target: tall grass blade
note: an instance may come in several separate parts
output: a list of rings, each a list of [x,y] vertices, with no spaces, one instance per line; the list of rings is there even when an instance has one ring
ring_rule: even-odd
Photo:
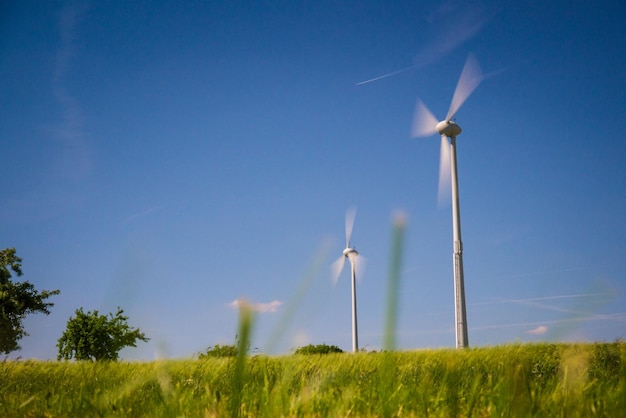
[[[407,221],[405,213],[396,213],[393,219],[392,242],[391,254],[388,281],[388,293],[386,319],[384,332],[383,347],[384,351],[391,351],[395,350],[396,342],[396,329],[398,306],[398,295],[400,283],[400,273],[404,243],[404,235]]]
[[[229,409],[229,415],[234,418],[242,416],[242,409],[245,380],[245,372],[246,360],[250,344],[253,318],[252,307],[247,303],[241,303],[239,307],[239,327],[238,338],[237,355],[235,361],[235,369],[233,375],[233,383],[232,387],[233,393],[230,400]]]
[[[302,306],[302,301],[309,292],[312,284],[322,268],[326,263],[331,245],[327,242],[321,246],[315,255],[299,284],[294,294],[290,299],[282,315],[272,333],[265,348],[265,353],[272,354],[280,341],[280,339],[288,327],[290,322],[295,316],[297,309]]]
[[[384,332],[383,345],[384,352],[381,365],[380,376],[379,394],[382,408],[381,414],[385,417],[390,417],[396,414],[397,409],[402,407],[398,399],[398,390],[403,386],[396,381],[397,358],[394,352],[396,345],[396,329],[398,305],[398,294],[400,282],[400,273],[404,243],[404,235],[406,224],[406,216],[402,213],[396,213],[393,218],[392,241],[390,260],[390,266],[388,280],[388,294],[386,319]]]

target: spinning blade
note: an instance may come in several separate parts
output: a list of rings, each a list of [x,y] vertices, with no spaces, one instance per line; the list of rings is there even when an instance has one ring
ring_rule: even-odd
[[[422,101],[418,99],[414,113],[413,123],[411,133],[411,137],[425,137],[433,135],[437,132],[436,126],[438,121],[431,111],[426,107]]]
[[[473,54],[469,54],[468,58],[462,72],[458,82],[445,120],[449,121],[456,113],[467,99],[480,83],[482,81],[483,77],[480,66]]]
[[[345,264],[346,257],[342,255],[342,256],[335,261],[331,266],[331,279],[334,287],[337,283]]]
[[[346,213],[345,229],[346,235],[346,248],[350,248],[350,240],[356,214],[356,208],[352,208],[348,209]]]

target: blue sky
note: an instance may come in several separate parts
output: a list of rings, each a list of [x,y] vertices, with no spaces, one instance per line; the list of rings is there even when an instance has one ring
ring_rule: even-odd
[[[382,345],[393,214],[400,211],[408,217],[400,286],[397,346],[402,349],[455,346],[451,208],[437,206],[439,138],[410,138],[413,113],[418,97],[440,118],[444,117],[468,53],[473,53],[487,77],[455,116],[463,130],[457,145],[470,346],[482,346],[520,341],[608,341],[626,337],[626,140],[626,7],[620,2],[460,2],[445,1],[381,2],[157,2],[9,2],[0,7],[0,163],[4,179],[0,205],[0,248],[15,247],[23,260],[24,277],[39,289],[60,289],[50,316],[32,315],[24,322],[30,334],[11,357],[56,358],[56,342],[76,308],[113,313],[118,305],[151,340],[122,353],[123,358],[188,357],[212,345],[234,343],[237,324],[236,300],[246,298],[258,307],[252,345],[261,352],[284,353],[309,342],[351,347],[350,288],[348,268],[333,289],[328,268],[343,250],[345,210],[358,207],[352,241],[368,264],[358,283],[359,341],[368,350]]]

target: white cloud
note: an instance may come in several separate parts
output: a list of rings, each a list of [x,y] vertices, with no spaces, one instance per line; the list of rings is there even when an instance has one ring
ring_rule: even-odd
[[[268,303],[256,302],[251,302],[245,299],[238,298],[228,304],[231,308],[235,309],[239,309],[242,305],[246,305],[252,309],[252,311],[259,313],[270,313],[277,312],[280,305],[284,303],[281,301],[275,300]]]
[[[545,334],[548,330],[548,327],[543,325],[540,325],[533,329],[525,331],[527,334],[536,335],[541,335]]]

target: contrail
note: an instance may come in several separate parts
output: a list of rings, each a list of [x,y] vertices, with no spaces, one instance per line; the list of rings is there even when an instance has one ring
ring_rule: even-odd
[[[520,304],[551,311],[559,312],[565,317],[560,319],[534,322],[495,325],[479,327],[474,329],[492,329],[522,326],[537,326],[537,328],[525,332],[537,335],[546,335],[555,340],[575,330],[579,323],[590,321],[599,321],[622,322],[626,321],[626,313],[621,312],[608,314],[598,313],[601,307],[606,304],[616,294],[605,284],[595,283],[590,286],[590,290],[606,290],[593,292],[518,299],[500,299],[493,304],[510,303]],[[544,302],[553,301],[560,299],[578,299],[574,304],[568,307],[561,307]],[[563,324],[556,329],[548,329],[547,324]],[[584,298],[590,299],[589,303],[580,300]]]
[[[602,320],[623,322],[626,321],[626,313],[622,312],[608,314],[596,314],[560,319],[536,321],[521,322],[476,326],[468,328],[471,331],[478,331],[500,329],[505,329],[517,327],[537,327],[549,325],[555,325],[567,323],[577,323],[587,321],[598,321]],[[404,337],[419,335],[453,334],[455,329],[448,327],[432,329],[418,331],[414,330],[408,331],[404,330],[398,333]]]
[[[411,66],[398,70],[373,78],[363,81],[355,83],[355,85],[362,85],[379,80],[399,74],[415,68],[418,66],[416,65],[411,65]]]
[[[510,278],[515,278],[535,276],[557,273],[587,270],[590,268],[568,268],[566,269],[562,269],[548,270],[538,271],[523,273],[514,274],[499,276],[501,279]],[[489,73],[492,74],[494,73]]]
[[[354,85],[362,85],[393,76],[415,68],[420,68],[439,60],[476,35],[497,12],[492,9],[488,9],[480,3],[475,4],[446,4],[433,11],[427,19],[430,33],[435,33],[434,38],[421,49],[416,55],[411,66],[360,82]]]
[[[120,224],[124,225],[138,218],[145,216],[149,214],[160,210],[164,208],[167,205],[162,204],[161,205],[155,206],[134,214],[121,221]]]
[[[76,51],[74,43],[77,36],[78,26],[84,14],[86,7],[80,7],[71,5],[64,8],[59,16],[60,45],[56,52],[56,62],[53,70],[52,85],[53,93],[60,106],[63,119],[58,126],[54,128],[54,133],[61,146],[61,153],[57,158],[56,169],[62,177],[78,180],[83,178],[91,171],[93,163],[93,150],[90,145],[88,136],[84,131],[83,122],[84,118],[82,110],[78,100],[69,90],[65,82],[71,71],[71,61]]]
[[[470,330],[484,330],[505,328],[518,327],[539,326],[547,324],[555,324],[576,322],[593,321],[606,320],[622,322],[626,320],[626,313],[614,313],[612,314],[607,314],[589,315],[569,318],[552,320],[525,322],[512,323],[480,326],[476,327],[470,327]]]
[[[485,305],[499,304],[508,303],[532,303],[545,300],[565,299],[572,298],[576,298],[598,296],[609,296],[613,293],[603,292],[598,293],[584,293],[580,294],[560,295],[549,296],[529,298],[519,299],[515,299],[497,298],[496,300],[489,302],[483,302],[471,304],[474,306]]]

